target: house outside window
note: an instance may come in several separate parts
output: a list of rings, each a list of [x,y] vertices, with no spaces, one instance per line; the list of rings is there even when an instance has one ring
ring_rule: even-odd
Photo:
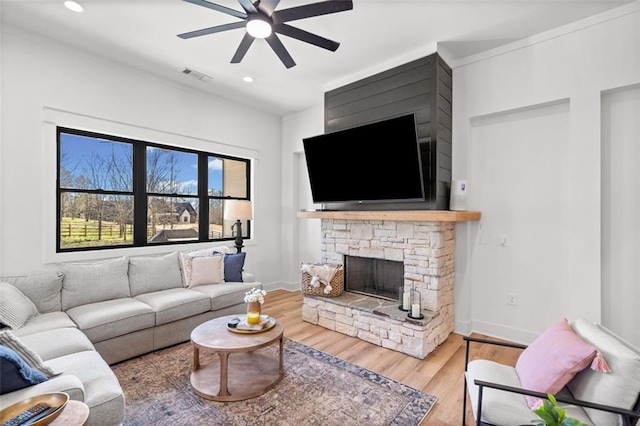
[[[199,151],[68,128],[58,127],[57,132],[57,195],[57,252],[91,250],[190,242],[231,240],[235,237],[224,229],[231,229],[222,216],[225,199],[250,199],[250,160],[215,153]],[[243,233],[245,238],[250,238],[250,224],[247,223]]]

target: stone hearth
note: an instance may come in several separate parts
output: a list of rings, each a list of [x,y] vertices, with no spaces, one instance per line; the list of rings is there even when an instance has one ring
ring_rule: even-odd
[[[447,338],[454,328],[453,300],[455,221],[376,220],[330,219],[323,218],[321,224],[321,258],[324,263],[343,264],[343,255],[349,255],[399,261],[404,262],[404,285],[411,285],[421,293],[423,320],[408,319],[406,312],[398,310],[398,302],[344,292],[341,296],[333,298],[307,296],[303,297],[303,320],[348,335],[419,358],[423,359]]]

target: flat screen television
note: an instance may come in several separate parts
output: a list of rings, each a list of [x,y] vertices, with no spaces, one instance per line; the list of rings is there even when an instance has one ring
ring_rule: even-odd
[[[303,143],[313,202],[318,203],[346,202],[350,203],[424,201],[425,197],[421,158],[417,135],[415,115],[410,114],[365,125],[303,139]]]

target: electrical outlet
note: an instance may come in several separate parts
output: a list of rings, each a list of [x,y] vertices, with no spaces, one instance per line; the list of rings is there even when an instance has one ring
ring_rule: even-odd
[[[516,295],[512,293],[508,293],[508,299],[507,301],[508,305],[516,306],[517,304],[517,300]]]

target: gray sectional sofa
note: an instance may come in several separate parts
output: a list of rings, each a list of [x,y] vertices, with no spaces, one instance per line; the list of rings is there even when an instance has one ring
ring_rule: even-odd
[[[45,382],[0,395],[0,410],[25,398],[47,392],[62,391],[69,393],[72,399],[83,401],[90,407],[89,425],[119,425],[125,417],[125,397],[116,377],[109,365],[162,348],[189,340],[191,331],[202,322],[221,316],[242,312],[245,308],[244,293],[254,287],[262,288],[251,273],[241,272],[242,281],[210,284],[190,285],[189,280],[191,256],[175,252],[160,256],[120,258],[90,263],[60,264],[57,269],[48,272],[16,277],[4,277],[0,279],[16,288],[34,304],[38,311],[21,327],[12,329],[11,333],[42,358],[45,364],[61,374]],[[201,251],[194,256],[215,256]]]

